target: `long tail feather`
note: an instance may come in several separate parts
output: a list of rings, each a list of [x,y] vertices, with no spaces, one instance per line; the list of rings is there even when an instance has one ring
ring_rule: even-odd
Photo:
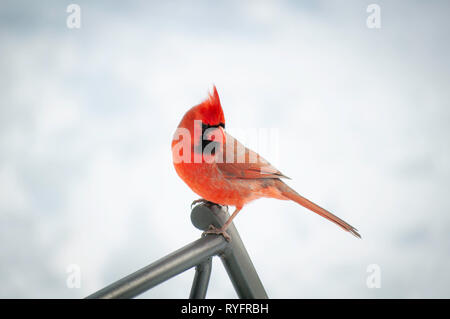
[[[283,195],[284,196],[293,201],[294,201],[308,209],[333,222],[356,237],[361,238],[361,236],[358,232],[358,230],[344,221],[338,217],[319,206],[300,195],[295,191],[284,183],[282,182],[280,189]]]

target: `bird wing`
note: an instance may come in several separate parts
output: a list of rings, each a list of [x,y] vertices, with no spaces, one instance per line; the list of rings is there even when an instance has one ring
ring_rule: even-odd
[[[225,133],[226,137],[226,142],[223,148],[224,157],[222,162],[216,164],[218,168],[226,178],[247,179],[288,178],[257,153],[247,148],[241,143],[229,134]]]

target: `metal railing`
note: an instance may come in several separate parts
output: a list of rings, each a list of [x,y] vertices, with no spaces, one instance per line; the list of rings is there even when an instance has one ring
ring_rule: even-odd
[[[200,299],[205,298],[212,270],[212,259],[215,255],[220,257],[239,298],[254,299],[264,299],[268,297],[244,245],[233,222],[226,231],[231,237],[230,243],[221,235],[208,234],[149,265],[88,296],[87,298],[103,298],[107,299],[118,298],[132,298],[181,273],[196,266],[195,274],[189,298],[194,299]],[[207,230],[210,224],[220,228],[230,216],[224,207],[214,205],[202,204],[195,206],[191,213],[191,220],[194,226],[201,230]]]

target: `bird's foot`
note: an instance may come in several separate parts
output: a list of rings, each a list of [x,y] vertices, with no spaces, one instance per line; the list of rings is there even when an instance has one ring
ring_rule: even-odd
[[[227,232],[221,228],[216,228],[215,226],[211,225],[210,225],[208,230],[204,232],[203,232],[202,236],[207,236],[205,235],[210,234],[223,235],[223,236],[229,243],[231,240],[231,238]]]

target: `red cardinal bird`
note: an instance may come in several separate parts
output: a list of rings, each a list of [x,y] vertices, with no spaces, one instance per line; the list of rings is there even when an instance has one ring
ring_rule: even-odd
[[[203,198],[192,203],[206,201],[222,205],[228,205],[237,207],[232,215],[219,230],[211,226],[207,233],[223,234],[225,238],[230,239],[226,231],[233,219],[244,206],[251,201],[263,197],[274,198],[284,200],[291,200],[326,218],[357,237],[361,237],[355,228],[336,216],[300,195],[281,180],[281,178],[288,178],[263,158],[243,145],[224,131],[225,127],[225,119],[217,91],[214,86],[213,91],[205,101],[189,110],[182,119],[172,141],[172,152],[175,169],[183,181],[196,193]]]

